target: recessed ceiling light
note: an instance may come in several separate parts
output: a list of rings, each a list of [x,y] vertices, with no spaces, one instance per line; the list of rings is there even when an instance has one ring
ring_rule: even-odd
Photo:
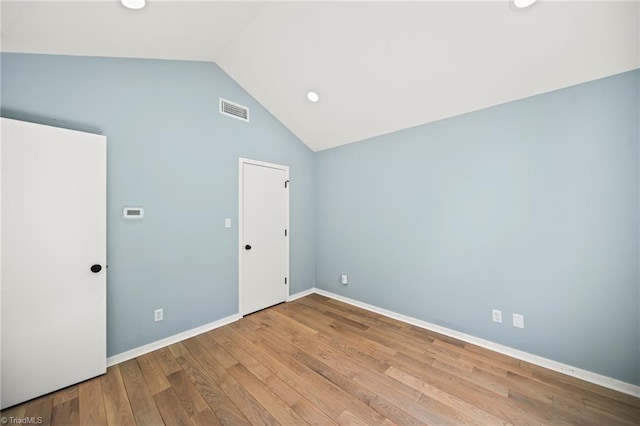
[[[141,9],[146,5],[146,1],[144,0],[121,0],[121,3],[126,7],[130,9],[137,10]]]
[[[513,3],[515,7],[520,8],[526,8],[530,6],[536,2],[538,0],[513,0]]]
[[[317,93],[313,91],[309,91],[307,94],[307,99],[311,102],[316,102],[319,100],[319,96]]]

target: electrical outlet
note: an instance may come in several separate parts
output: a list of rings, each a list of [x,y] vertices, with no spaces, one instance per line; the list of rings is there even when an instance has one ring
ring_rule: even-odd
[[[492,321],[498,323],[502,323],[502,312],[499,310],[494,309],[493,311],[492,309]]]
[[[346,274],[342,274],[341,277],[341,284],[346,285],[348,284],[348,278]]]
[[[154,320],[155,322],[162,321],[163,319],[163,308],[159,308],[161,309],[156,309],[154,312]]]
[[[519,328],[524,328],[524,316],[520,314],[515,314],[514,312],[513,317],[513,326]]]

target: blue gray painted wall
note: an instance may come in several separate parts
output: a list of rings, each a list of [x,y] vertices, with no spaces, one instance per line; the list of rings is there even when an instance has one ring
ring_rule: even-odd
[[[102,133],[108,136],[109,231],[108,348],[110,356],[227,316],[237,312],[237,157],[242,156],[291,166],[291,293],[317,286],[362,301],[635,384],[640,384],[639,183],[640,72],[627,73],[314,154],[218,67],[209,63],[13,54],[1,54],[3,116]],[[251,107],[251,124],[218,115],[216,106],[220,96]],[[144,205],[147,217],[143,222],[124,222],[119,215],[123,205]],[[509,326],[513,312],[525,314],[525,330]],[[502,309],[505,322],[497,325],[490,321],[491,308]],[[163,306],[166,320],[153,324],[153,309]],[[349,273],[350,285],[340,286],[339,274]],[[233,229],[222,228],[225,217],[232,217]]]
[[[238,196],[238,156],[289,165],[291,181],[291,251],[290,274],[291,294],[312,287],[314,283],[313,153],[214,63],[15,54],[3,53],[2,58],[2,116],[102,133],[108,138],[108,354],[112,355],[238,313],[238,245],[237,238]],[[218,114],[219,96],[249,106],[251,115],[250,124]],[[145,206],[144,221],[122,221],[121,208],[126,205]],[[164,307],[164,322],[153,323],[153,309]],[[224,218],[232,218],[232,229],[224,229]]]
[[[316,286],[348,297],[627,382],[640,385],[638,244],[639,202],[638,163],[638,71],[634,71],[316,153]],[[525,329],[510,326],[513,312],[525,315]],[[503,324],[491,322],[491,309],[503,310]],[[349,274],[349,286],[340,285],[340,273]]]

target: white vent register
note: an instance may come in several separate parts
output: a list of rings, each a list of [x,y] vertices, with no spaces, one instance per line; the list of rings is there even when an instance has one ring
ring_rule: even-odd
[[[220,98],[220,113],[231,117],[239,119],[243,121],[249,122],[249,108],[232,102],[222,98]]]

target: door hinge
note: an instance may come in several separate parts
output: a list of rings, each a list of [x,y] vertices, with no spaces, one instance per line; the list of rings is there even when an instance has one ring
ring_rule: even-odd
[[[288,185],[290,181],[288,180],[286,180],[285,183],[285,188],[288,188]]]
[[[284,278],[285,286],[287,283],[287,277]]]

